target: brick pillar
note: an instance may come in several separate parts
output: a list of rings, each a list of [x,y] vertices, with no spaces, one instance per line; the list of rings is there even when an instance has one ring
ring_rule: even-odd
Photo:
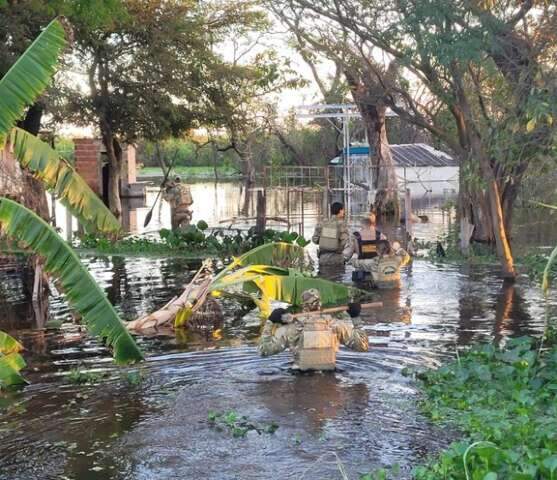
[[[130,184],[133,184],[137,182],[136,173],[136,148],[132,145],[126,145],[123,147],[122,158],[122,170],[121,174],[122,182],[122,186],[125,191],[128,188]]]
[[[84,138],[74,138],[75,150],[75,168],[78,173],[86,182],[95,193],[102,197],[102,175],[100,161],[100,141],[96,139]]]

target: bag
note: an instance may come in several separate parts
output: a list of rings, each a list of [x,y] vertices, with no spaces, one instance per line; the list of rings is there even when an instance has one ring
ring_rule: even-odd
[[[322,226],[321,234],[319,240],[319,248],[321,253],[342,253],[342,247],[340,244],[340,223],[336,220],[331,220],[324,223]]]
[[[191,205],[193,204],[193,200],[190,189],[186,186],[184,185],[180,185],[179,187],[178,198],[178,205]]]
[[[361,235],[355,235],[358,245],[358,259],[371,259],[377,257],[378,253],[378,246],[381,241],[381,232],[376,229],[376,236],[375,240],[362,240]]]

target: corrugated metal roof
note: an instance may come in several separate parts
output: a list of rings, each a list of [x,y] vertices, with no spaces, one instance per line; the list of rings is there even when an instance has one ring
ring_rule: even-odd
[[[437,167],[458,166],[458,162],[453,157],[426,144],[419,143],[415,144],[394,144],[390,145],[395,165],[401,167]],[[369,151],[369,146],[354,146],[350,148],[351,156],[367,156]],[[335,163],[342,163],[341,160]]]
[[[426,144],[397,144],[391,146],[392,155],[396,165],[402,167],[427,167],[432,166],[437,167],[458,166],[458,162],[453,157]]]

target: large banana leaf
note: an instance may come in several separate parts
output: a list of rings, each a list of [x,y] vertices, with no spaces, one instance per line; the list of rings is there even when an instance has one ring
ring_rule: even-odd
[[[0,81],[0,148],[4,144],[7,134],[17,121],[23,114],[25,107],[34,103],[48,85],[56,70],[58,59],[65,46],[65,39],[63,25],[57,20],[53,20],[9,70]]]
[[[283,268],[261,265],[251,265],[225,275],[211,285],[210,289],[217,292],[223,290],[227,291],[242,286],[244,293],[252,294],[252,297],[264,316],[268,315],[270,308],[270,301],[274,300],[286,302],[296,306],[301,305],[301,294],[306,290],[312,288],[319,290],[321,296],[321,300],[324,305],[330,305],[342,303],[346,303],[357,290],[342,284],[318,278],[310,277],[295,269]]]
[[[5,234],[21,242],[34,252],[45,258],[45,270],[58,278],[64,290],[69,303],[81,314],[86,325],[91,333],[105,340],[108,346],[112,346],[116,362],[122,364],[141,360],[143,357],[135,342],[122,323],[113,307],[87,270],[81,264],[78,257],[62,238],[45,222],[31,211],[17,203],[8,199],[0,197],[0,225]]]
[[[244,267],[250,265],[265,265],[285,267],[299,266],[304,260],[304,249],[296,244],[291,244],[280,242],[267,243],[253,249],[236,258],[215,277],[215,282],[226,275],[238,267]]]
[[[56,151],[38,138],[19,128],[14,128],[10,135],[10,142],[13,147],[15,156],[22,166],[27,169],[38,179],[44,182],[48,189],[54,192],[61,201],[84,226],[87,230],[92,232],[99,231],[104,233],[117,234],[121,229],[120,224],[98,196],[94,193],[83,179],[67,161],[59,156]]]
[[[0,331],[0,389],[4,386],[18,385],[25,383],[24,379],[19,373],[20,370],[26,366],[25,362],[19,353],[24,347],[12,337],[3,332]]]

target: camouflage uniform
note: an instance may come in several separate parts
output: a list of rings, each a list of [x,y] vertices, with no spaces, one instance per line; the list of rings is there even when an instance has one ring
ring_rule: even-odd
[[[378,288],[388,289],[398,287],[400,280],[400,268],[409,263],[411,257],[408,254],[404,249],[400,248],[394,253],[380,256],[370,259],[352,259],[348,262],[357,270],[371,272],[374,285]]]
[[[320,266],[343,266],[346,260],[352,256],[353,250],[353,246],[346,222],[340,219],[333,219],[328,222],[325,222],[325,224],[335,225],[338,230],[338,248],[334,251],[319,251],[319,262]],[[323,225],[319,223],[315,228],[312,238],[313,243],[319,245],[321,240]]]
[[[171,182],[166,188],[163,197],[170,204],[171,210],[171,222],[173,230],[186,227],[190,224],[192,217],[192,212],[189,207],[193,204],[193,200],[190,189],[188,186],[180,182]]]
[[[262,356],[270,356],[281,352],[289,348],[294,355],[295,365],[297,361],[297,354],[303,346],[303,335],[305,322],[315,318],[315,315],[294,318],[289,313],[283,316],[283,324],[275,328],[275,324],[269,320],[265,323],[259,345],[259,351]],[[330,315],[324,314],[318,318],[322,321],[326,321],[336,336],[337,342],[355,351],[367,351],[369,346],[367,334],[361,329],[359,317],[352,319],[347,313],[342,313],[340,318],[334,318]],[[302,294],[303,312],[312,312],[320,309],[320,293],[315,289],[309,289]]]

